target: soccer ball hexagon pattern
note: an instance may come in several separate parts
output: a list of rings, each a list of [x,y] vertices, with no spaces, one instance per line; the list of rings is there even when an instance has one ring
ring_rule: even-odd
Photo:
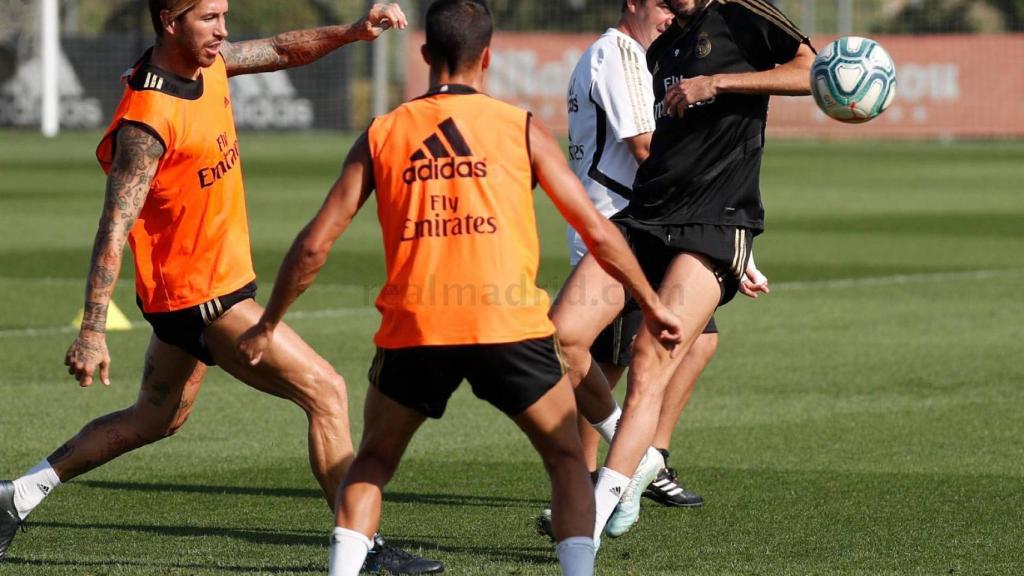
[[[870,39],[853,36],[840,38],[829,44],[818,54],[811,68],[810,79],[812,93],[819,108],[829,116],[842,122],[859,123],[868,121],[882,113],[894,100],[896,88],[896,75],[894,63],[889,55],[880,44]]]

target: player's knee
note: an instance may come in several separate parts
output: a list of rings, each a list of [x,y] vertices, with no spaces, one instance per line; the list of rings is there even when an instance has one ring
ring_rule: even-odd
[[[571,381],[574,387],[579,385],[585,377],[590,367],[591,362],[589,346],[577,340],[569,339],[565,339],[559,334],[559,343],[563,357],[567,365],[567,370]]]
[[[304,376],[305,381],[303,387],[306,392],[303,403],[307,411],[312,415],[330,418],[335,418],[348,413],[346,381],[331,366],[311,368]]]
[[[574,441],[570,441],[566,439],[552,443],[552,448],[550,452],[551,458],[554,462],[561,464],[571,464],[586,467],[586,461],[580,444]]]
[[[570,414],[565,420],[545,434],[535,442],[536,449],[544,462],[549,469],[555,466],[570,464],[586,467],[586,461],[577,427],[577,422],[574,414]]]
[[[177,418],[166,426],[164,428],[162,434],[162,438],[166,438],[174,435],[183,427],[189,416],[190,415],[186,413]]]
[[[539,450],[544,465],[550,476],[554,476],[562,473],[577,472],[581,471],[586,472],[587,468],[586,460],[578,443],[561,440],[553,440],[546,443]]]
[[[629,373],[629,378],[630,388],[634,388],[639,384],[647,385],[647,383],[653,380],[655,374],[659,373],[663,368],[664,360],[659,352],[651,347],[634,346]]]
[[[657,353],[649,351],[635,351],[630,369],[627,392],[627,397],[629,402],[656,398],[660,399],[663,394],[667,381],[665,377],[665,361]]]
[[[152,443],[174,435],[183,427],[190,414],[191,410],[187,409],[156,415],[152,414],[139,414],[135,419],[138,438],[145,444]]]
[[[558,332],[557,336],[562,353],[569,359],[573,356],[579,356],[589,354],[590,343],[587,342],[582,338],[571,332]]]
[[[716,333],[709,333],[703,335],[697,339],[691,347],[690,354],[693,354],[702,364],[706,364],[710,362],[716,353],[719,341],[719,335]]]

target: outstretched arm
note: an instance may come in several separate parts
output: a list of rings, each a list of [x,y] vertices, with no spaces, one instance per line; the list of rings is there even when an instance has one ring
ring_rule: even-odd
[[[109,386],[109,369],[110,359],[105,340],[107,311],[120,270],[124,245],[145,200],[164,148],[158,139],[141,127],[127,123],[118,128],[113,162],[108,175],[104,206],[95,239],[85,293],[84,315],[79,334],[66,353],[65,364],[81,386],[86,387],[92,384],[94,372],[98,369],[100,380]]]
[[[374,4],[367,15],[350,24],[323,27],[282,33],[270,38],[224,44],[220,52],[224,58],[229,76],[252,73],[274,71],[309,64],[342,46],[359,40],[372,41],[392,26],[403,30],[409,22],[397,3],[387,4]]]
[[[674,348],[681,339],[681,324],[678,318],[664,306],[646,279],[634,255],[619,230],[597,210],[587,196],[581,184],[568,165],[557,143],[548,130],[537,119],[531,119],[529,133],[532,167],[542,187],[571,226],[580,233],[588,249],[607,272],[624,285],[644,312],[645,320],[653,335],[668,348]]]
[[[316,215],[297,236],[282,263],[269,301],[259,322],[239,337],[238,347],[243,356],[253,365],[258,364],[272,340],[275,328],[280,323],[289,307],[314,281],[318,273],[326,261],[331,247],[347,228],[374,188],[373,169],[367,135],[365,131],[353,145],[344,163],[341,174],[329,192],[324,202]]]
[[[684,79],[669,88],[666,92],[664,99],[665,111],[674,116],[681,117],[689,106],[705,102],[725,93],[801,96],[810,95],[810,69],[816,56],[808,44],[801,44],[794,58],[769,70],[743,73],[721,74]]]

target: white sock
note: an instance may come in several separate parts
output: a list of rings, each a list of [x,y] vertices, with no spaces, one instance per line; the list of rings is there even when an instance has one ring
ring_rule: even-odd
[[[36,466],[30,470],[23,476],[13,481],[14,489],[13,501],[18,513],[23,521],[57,486],[61,485],[61,480],[45,458]]]
[[[332,533],[329,556],[329,576],[358,576],[368,553],[373,547],[372,541],[363,534],[337,526]]]
[[[599,472],[597,483],[595,487],[595,525],[594,540],[600,537],[608,520],[622,496],[630,479],[616,471],[602,466]]]
[[[595,547],[593,538],[577,536],[568,538],[560,542],[555,548],[561,567],[563,576],[592,576],[594,572],[595,554]]]
[[[622,409],[616,404],[612,413],[605,419],[598,423],[592,424],[594,428],[607,443],[611,444],[613,438],[622,415]]]

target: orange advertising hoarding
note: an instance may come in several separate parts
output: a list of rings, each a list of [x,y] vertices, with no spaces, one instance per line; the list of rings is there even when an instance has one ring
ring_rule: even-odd
[[[569,78],[577,61],[596,36],[573,34],[523,33],[496,33],[492,41],[492,57],[485,91],[492,96],[529,110],[544,121],[557,134],[564,134],[567,130],[566,96]],[[428,88],[428,71],[419,52],[424,40],[423,32],[418,31],[408,35],[406,55],[406,99],[421,95]]]
[[[866,124],[848,125],[829,119],[820,112],[810,97],[772,97],[768,127],[770,136],[825,138],[889,138],[1024,137],[1024,107],[1014,105],[1024,91],[1024,34],[986,35],[874,36],[892,56],[897,68],[897,92],[892,106],[881,116]],[[530,33],[496,33],[492,47],[492,63],[485,90],[492,95],[530,110],[558,133],[566,132],[566,91],[569,77],[577,60],[596,36]],[[418,53],[424,36],[419,32],[407,34],[406,97],[413,97],[427,89],[427,69]],[[823,47],[833,37],[815,37],[813,45]]]

